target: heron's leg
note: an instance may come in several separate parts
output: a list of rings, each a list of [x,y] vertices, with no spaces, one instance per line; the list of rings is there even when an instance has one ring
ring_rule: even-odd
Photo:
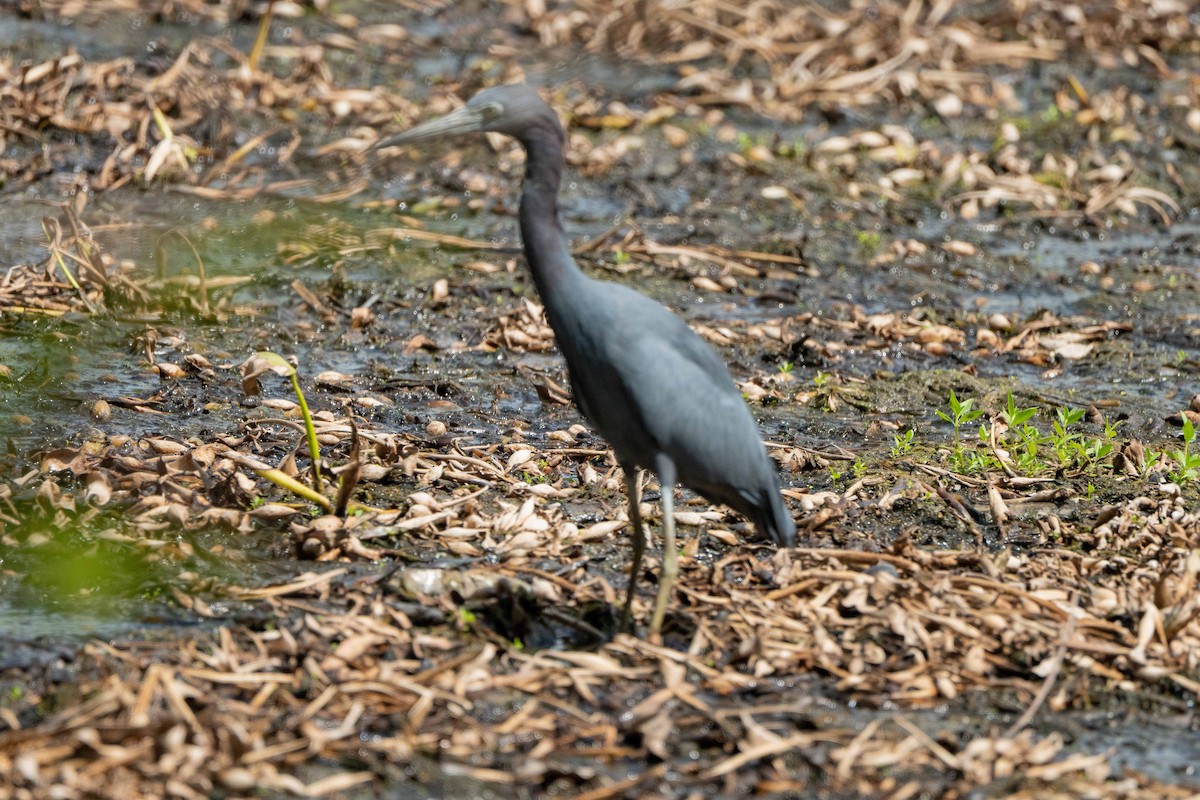
[[[675,543],[675,532],[673,510],[673,492],[676,481],[676,471],[673,462],[663,454],[656,457],[656,467],[661,487],[661,499],[663,518],[663,551],[657,596],[650,627],[650,637],[658,636],[675,579],[678,573],[678,554]]]
[[[620,632],[632,632],[632,603],[640,570],[646,543],[646,537],[640,513],[640,475],[636,467],[629,465],[622,465],[626,480],[629,503],[629,521],[633,528],[633,554],[626,599],[623,608],[620,625]]]

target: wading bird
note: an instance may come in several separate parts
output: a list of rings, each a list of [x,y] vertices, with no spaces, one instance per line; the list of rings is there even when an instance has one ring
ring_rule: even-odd
[[[625,286],[588,278],[574,262],[558,211],[558,194],[564,163],[564,132],[553,110],[528,85],[516,84],[481,91],[460,109],[378,142],[372,150],[465,133],[496,132],[518,139],[527,155],[519,221],[525,256],[559,348],[566,360],[574,397],[584,415],[612,447],[626,478],[634,539],[630,580],[622,615],[622,629],[630,630],[632,600],[646,542],[639,506],[638,467],[653,470],[660,478],[663,521],[663,557],[650,634],[658,636],[678,567],[674,534],[673,489],[677,482],[746,516],[779,546],[795,546],[795,527],[780,492],[778,477],[742,395],[718,355],[678,317],[658,303]]]

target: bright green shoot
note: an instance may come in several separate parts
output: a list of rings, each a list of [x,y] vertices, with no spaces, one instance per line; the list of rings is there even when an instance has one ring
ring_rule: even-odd
[[[1082,437],[1080,433],[1069,429],[1083,419],[1085,413],[1084,409],[1061,406],[1056,411],[1051,442],[1060,465],[1067,465],[1071,463],[1073,454],[1080,452],[1077,445],[1081,443]]]
[[[281,376],[290,378],[303,418],[313,469],[314,487],[318,494],[322,493],[322,481],[320,471],[320,454],[315,428],[309,408],[300,385],[296,368],[280,355],[269,351],[260,351],[246,361],[242,368],[244,384],[250,381],[256,381],[257,377],[269,371]]]
[[[1183,419],[1183,447],[1172,454],[1177,464],[1177,469],[1171,473],[1175,483],[1180,484],[1200,479],[1200,453],[1191,453],[1191,447],[1196,438],[1195,425],[1185,413]]]
[[[1038,408],[1034,407],[1022,408],[1017,406],[1015,400],[1011,391],[1007,394],[1007,401],[1005,409],[1001,411],[1001,418],[1009,429],[1015,429],[1025,424],[1037,414]]]
[[[972,423],[983,415],[983,410],[974,408],[975,399],[971,398],[960,401],[952,389],[949,398],[949,413],[940,409],[936,410],[937,415],[943,420],[951,424],[954,430],[954,450],[952,456],[954,462],[959,469],[963,468],[967,465],[963,450],[961,439],[961,430],[964,426]]]
[[[893,446],[891,450],[891,454],[894,458],[906,455],[912,450],[915,434],[915,430],[910,428],[902,434],[898,434],[893,437]]]

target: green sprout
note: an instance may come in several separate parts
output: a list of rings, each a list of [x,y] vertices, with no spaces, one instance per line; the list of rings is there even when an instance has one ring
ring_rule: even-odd
[[[863,250],[869,255],[874,255],[878,250],[882,241],[882,237],[880,233],[876,231],[858,231],[855,236],[859,246]]]
[[[319,495],[322,491],[319,445],[311,413],[300,385],[297,369],[280,355],[269,351],[260,351],[246,361],[242,368],[244,388],[248,391],[256,385],[259,376],[269,371],[281,376],[290,378],[295,395],[302,414],[313,470],[314,487]]]
[[[1179,467],[1171,473],[1175,483],[1180,484],[1196,480],[1200,475],[1200,453],[1191,453],[1191,447],[1196,437],[1195,425],[1185,413],[1183,419],[1183,447],[1172,454]]]
[[[973,397],[960,401],[953,390],[951,390],[948,403],[950,414],[940,409],[936,410],[937,415],[943,420],[951,424],[954,430],[954,450],[952,456],[954,462],[960,469],[968,466],[963,450],[961,438],[961,431],[962,427],[973,422],[984,414],[982,409],[975,409]]]
[[[890,452],[891,456],[895,458],[901,457],[908,454],[912,450],[915,433],[914,429],[910,428],[902,434],[898,434],[893,437],[893,445]]]

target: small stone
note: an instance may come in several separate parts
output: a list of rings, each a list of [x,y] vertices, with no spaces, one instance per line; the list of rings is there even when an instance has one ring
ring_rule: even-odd
[[[663,135],[668,144],[676,148],[680,148],[687,144],[689,138],[687,133],[684,129],[674,125],[662,125],[662,131]]]
[[[111,416],[111,406],[105,399],[98,399],[92,404],[91,413],[92,418],[98,421],[107,421]]]
[[[934,107],[938,114],[944,117],[956,117],[961,115],[963,111],[963,103],[960,97],[954,94],[945,94],[938,98],[934,102]]]
[[[969,242],[958,240],[952,240],[942,244],[942,249],[948,253],[960,256],[974,256],[977,252],[977,248]]]
[[[994,313],[988,316],[987,322],[989,327],[995,330],[1010,330],[1012,327],[1012,323],[1006,315],[1001,313]]]

